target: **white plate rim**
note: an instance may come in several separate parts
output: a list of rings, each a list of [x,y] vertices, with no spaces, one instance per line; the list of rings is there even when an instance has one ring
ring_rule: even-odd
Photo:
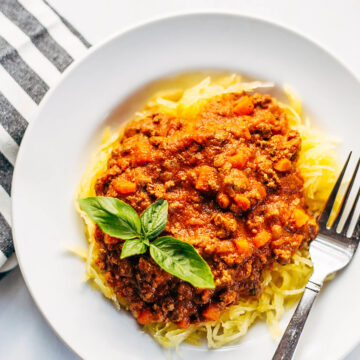
[[[328,56],[347,72],[359,84],[360,80],[349,67],[328,49],[315,40],[299,31],[263,17],[250,14],[245,14],[238,11],[234,11],[227,9],[218,10],[214,9],[200,10],[194,10],[175,12],[170,12],[166,14],[154,17],[148,20],[138,22],[112,34],[107,37],[102,41],[92,46],[81,59],[77,60],[70,64],[53,87],[46,93],[43,99],[31,117],[23,138],[21,145],[28,141],[27,139],[31,137],[31,133],[37,118],[47,104],[52,95],[63,81],[84,62],[96,52],[119,37],[125,36],[133,31],[164,21],[185,17],[198,16],[218,15],[264,23],[268,25],[301,38],[316,47]],[[47,317],[40,305],[36,295],[32,290],[29,279],[26,274],[23,268],[21,259],[22,253],[16,241],[16,228],[14,220],[15,207],[11,205],[11,216],[13,221],[12,230],[15,251],[20,269],[27,288],[33,300],[46,322],[67,347],[80,357],[83,358],[80,352],[76,349],[64,338]],[[16,193],[16,184],[19,180],[17,174],[17,164],[21,161],[24,151],[25,146],[20,146],[15,163],[12,181],[12,189],[11,204],[15,203]],[[355,342],[351,348],[343,349],[342,357],[346,356],[357,344]]]

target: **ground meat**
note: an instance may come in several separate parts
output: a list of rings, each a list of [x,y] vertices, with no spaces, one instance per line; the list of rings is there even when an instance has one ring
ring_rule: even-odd
[[[165,272],[146,254],[120,259],[123,240],[110,237],[97,228],[96,241],[99,248],[98,265],[105,274],[108,283],[118,295],[126,299],[131,311],[140,323],[167,321],[175,322],[183,327],[202,321],[216,320],[222,309],[237,302],[241,296],[256,296],[262,291],[261,272],[275,261],[287,263],[302,243],[307,242],[317,235],[317,223],[306,212],[303,190],[303,181],[296,165],[301,143],[299,133],[289,128],[285,113],[271,96],[258,94],[226,94],[212,99],[195,118],[189,119],[173,117],[159,113],[154,113],[128,124],[118,147],[114,149],[105,171],[96,181],[96,195],[117,197],[133,206],[139,214],[154,201],[161,198],[167,200],[169,205],[169,215],[164,235],[170,235],[192,244],[209,265],[213,273],[216,289],[199,289]]]
[[[215,235],[220,239],[226,238],[230,236],[237,228],[237,222],[234,216],[231,212],[225,213],[219,212],[219,213],[213,215],[213,221],[218,230]]]

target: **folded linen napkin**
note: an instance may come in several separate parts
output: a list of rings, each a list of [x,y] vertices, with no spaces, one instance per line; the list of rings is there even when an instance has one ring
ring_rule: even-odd
[[[39,104],[50,87],[56,83],[66,68],[75,60],[84,56],[87,49],[91,46],[78,31],[46,2],[42,0],[0,0],[0,269],[14,252],[11,228],[11,182],[17,153],[23,136],[28,124],[32,119]],[[3,268],[9,269],[9,262]]]

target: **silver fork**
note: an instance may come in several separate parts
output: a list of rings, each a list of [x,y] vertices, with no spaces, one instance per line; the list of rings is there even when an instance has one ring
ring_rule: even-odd
[[[320,290],[326,277],[348,265],[353,257],[358,246],[360,235],[360,216],[357,222],[353,233],[347,236],[351,222],[355,212],[356,206],[360,196],[360,188],[358,191],[344,225],[340,232],[336,231],[342,216],[360,164],[360,158],[358,161],[350,181],[348,185],[339,210],[334,221],[331,226],[327,225],[336,198],[351,156],[351,151],[329,197],[323,211],[318,220],[319,230],[317,237],[310,244],[309,249],[314,268],[301,299],[272,359],[275,360],[288,360],[292,359],[306,320],[314,301]]]

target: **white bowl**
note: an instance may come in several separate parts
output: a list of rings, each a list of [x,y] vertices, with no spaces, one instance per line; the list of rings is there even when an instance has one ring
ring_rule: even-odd
[[[13,181],[13,221],[16,252],[26,283],[42,313],[62,339],[80,356],[87,359],[167,359],[168,354],[148,335],[142,332],[134,319],[125,311],[118,312],[109,302],[82,280],[84,264],[66,252],[65,243],[86,246],[82,224],[72,207],[74,191],[104,128],[104,120],[110,111],[130,94],[152,80],[177,72],[198,69],[213,69],[230,70],[279,84],[288,83],[298,91],[308,112],[327,132],[343,139],[342,153],[350,149],[359,152],[359,112],[360,86],[354,77],[334,58],[312,42],[286,29],[258,19],[228,14],[209,13],[184,15],[154,21],[120,34],[91,50],[86,58],[69,69],[57,86],[50,91],[41,105],[37,116],[26,131],[17,160]],[[340,359],[360,340],[360,308],[358,302],[360,291],[358,276],[360,269],[359,253],[353,263],[325,288],[314,307],[302,336],[297,357],[303,359]],[[276,347],[264,324],[258,323],[239,344],[216,351],[184,345],[182,352],[185,359],[269,359]],[[284,317],[283,326],[289,318],[288,314]]]

